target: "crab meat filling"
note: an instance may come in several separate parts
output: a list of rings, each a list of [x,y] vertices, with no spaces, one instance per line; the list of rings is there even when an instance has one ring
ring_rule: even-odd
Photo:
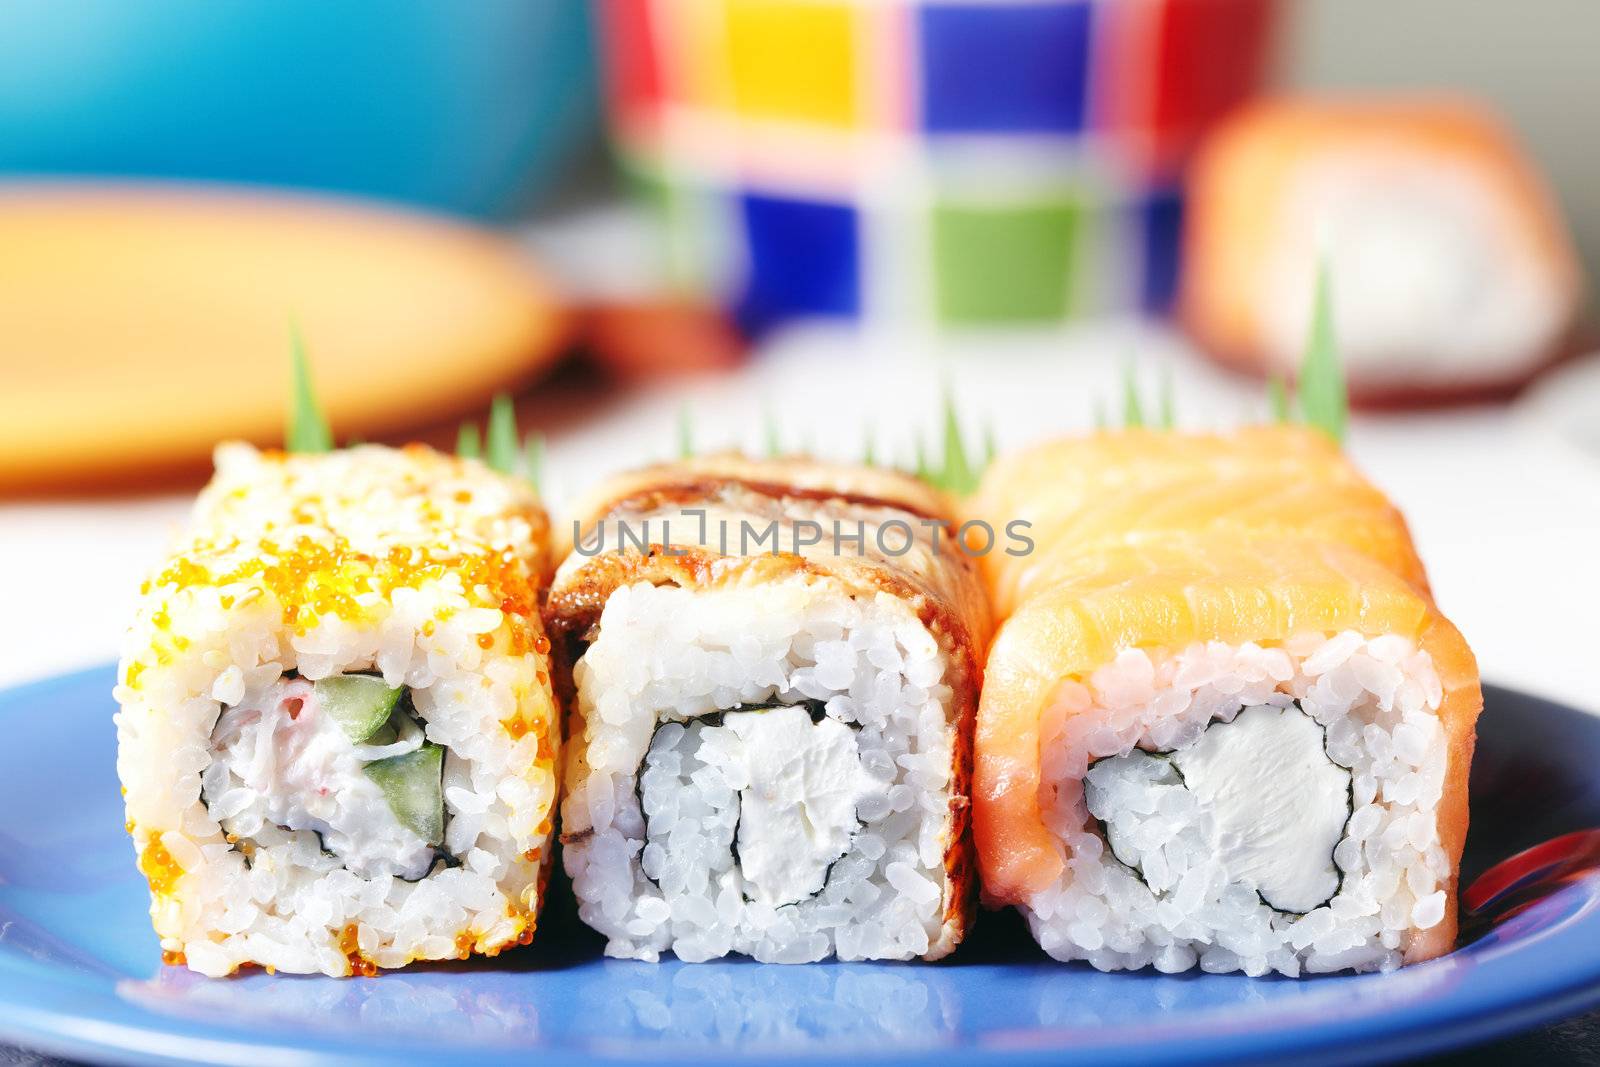
[[[682,723],[668,722],[657,728],[642,768],[638,790],[647,825],[643,871],[671,897],[681,890],[696,891],[736,870],[736,885],[746,900],[775,908],[807,900],[822,891],[832,865],[847,853],[860,824],[856,811],[858,800],[880,787],[863,769],[854,728],[825,714],[819,704],[742,709],[715,714]]]
[[[308,833],[308,842],[360,877],[422,878],[431,869],[443,838],[442,747],[428,743],[401,690],[387,688],[375,677],[351,674],[314,683],[289,675],[222,712],[211,735],[211,763],[202,774],[202,796],[211,815],[249,858],[257,848],[287,841],[285,834]]]
[[[1095,762],[1085,778],[1085,799],[1116,859],[1133,870],[1157,896],[1195,892],[1214,883],[1242,885],[1256,892],[1267,906],[1283,913],[1304,914],[1328,902],[1338,891],[1342,877],[1333,857],[1351,813],[1351,772],[1326,756],[1324,729],[1296,705],[1285,708],[1264,705],[1244,709],[1230,722],[1213,722],[1192,745],[1167,754],[1139,750]]]

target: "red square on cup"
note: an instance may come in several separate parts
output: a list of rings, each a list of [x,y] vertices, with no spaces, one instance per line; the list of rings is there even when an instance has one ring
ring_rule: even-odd
[[[596,0],[595,9],[599,24],[606,94],[615,130],[626,139],[635,139],[654,126],[664,93],[661,63],[661,49],[652,0]]]
[[[1276,0],[1133,0],[1102,5],[1103,21],[1098,42],[1103,60],[1096,83],[1095,124],[1115,134],[1139,171],[1162,178],[1179,169],[1196,143],[1216,120],[1260,89],[1265,75],[1277,5]]]

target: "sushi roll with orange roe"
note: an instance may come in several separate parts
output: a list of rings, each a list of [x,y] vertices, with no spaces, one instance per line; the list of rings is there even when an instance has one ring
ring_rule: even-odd
[[[1202,347],[1224,362],[1260,374],[1293,376],[1318,258],[1326,256],[1334,280],[1334,317],[1354,400],[1382,404],[1489,394],[1514,388],[1566,350],[1583,294],[1580,267],[1551,195],[1528,159],[1494,115],[1470,101],[1418,98],[1383,100],[1276,100],[1249,106],[1221,126],[1199,153],[1189,177],[1181,319]]]
[[[216,977],[250,965],[294,973],[365,974],[419,960],[490,954],[531,939],[543,895],[556,797],[559,728],[537,598],[547,571],[548,523],[529,485],[419,445],[398,450],[367,445],[323,454],[282,454],[229,443],[216,451],[217,468],[178,547],[146,582],[119,671],[118,760],[130,830],[152,895],[151,914],[167,960]]]

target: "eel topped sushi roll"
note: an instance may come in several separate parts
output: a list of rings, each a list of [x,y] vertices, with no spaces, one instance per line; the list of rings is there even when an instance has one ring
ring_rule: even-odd
[[[757,461],[725,455],[654,468],[603,485],[577,514],[574,550],[558,570],[546,611],[553,631],[573,642],[575,690],[562,839],[582,918],[608,937],[608,954],[653,960],[668,949],[687,961],[744,953],[766,961],[938,958],[960,943],[972,903],[968,789],[971,729],[988,618],[972,562],[951,547],[948,511],[938,493],[899,474],[794,460]]]
[[[399,450],[367,446],[324,454],[288,455],[225,444],[179,548],[145,585],[119,671],[118,768],[141,869],[151,884],[153,922],[168,958],[215,976],[253,964],[277,970],[343,975],[501,949],[531,939],[542,898],[556,796],[559,729],[537,599],[548,565],[548,522],[530,487],[418,445]]]
[[[1034,514],[1038,549],[1029,557],[986,556],[987,578],[1008,609],[990,652],[976,738],[974,831],[988,900],[1021,907],[1047,953],[1103,968],[1301,973],[1385,969],[1447,953],[1454,943],[1456,876],[1467,824],[1467,781],[1481,696],[1473,654],[1430,597],[1400,519],[1327,440],[1311,430],[1286,426],[1212,435],[1128,431],[1048,444],[1006,459],[987,474],[973,505],[975,515]]]

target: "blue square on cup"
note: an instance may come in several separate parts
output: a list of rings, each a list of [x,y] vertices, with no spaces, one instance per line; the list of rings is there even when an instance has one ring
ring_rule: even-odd
[[[858,219],[855,208],[846,204],[746,193],[740,198],[748,259],[748,273],[734,308],[735,317],[748,334],[758,334],[786,318],[805,315],[855,315],[860,309],[860,296]]]
[[[1147,312],[1164,313],[1171,310],[1176,295],[1180,266],[1183,206],[1181,191],[1174,187],[1157,191],[1145,199],[1138,207],[1142,249],[1141,305]]]
[[[1031,4],[945,3],[922,6],[918,18],[923,126],[929,131],[955,133],[1012,132],[1076,133],[1083,128],[1091,41],[1091,6],[1088,0],[1049,0]]]

